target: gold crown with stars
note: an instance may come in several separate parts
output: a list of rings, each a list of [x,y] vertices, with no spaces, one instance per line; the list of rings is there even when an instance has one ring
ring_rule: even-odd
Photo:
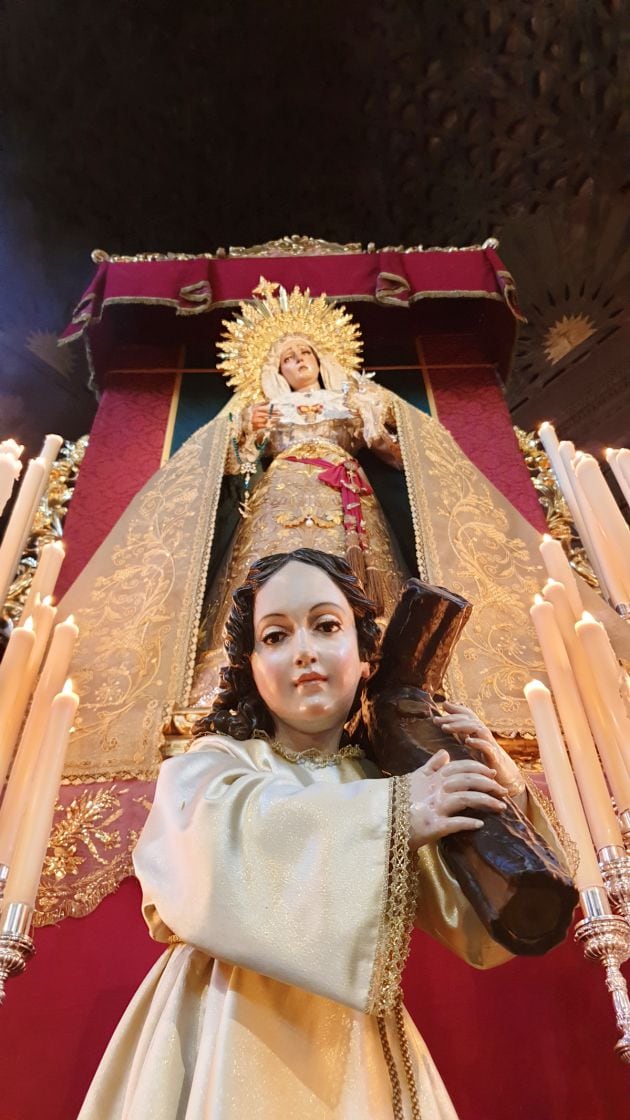
[[[298,336],[307,338],[318,355],[327,354],[349,371],[356,371],[360,363],[362,344],[359,328],[343,306],[329,303],[325,295],[311,297],[308,287],[303,293],[296,285],[290,294],[279,284],[262,278],[252,293],[253,299],[241,302],[239,312],[234,319],[222,321],[226,331],[217,345],[220,357],[218,367],[243,404],[250,403],[261,398],[261,372],[273,346],[284,338]]]

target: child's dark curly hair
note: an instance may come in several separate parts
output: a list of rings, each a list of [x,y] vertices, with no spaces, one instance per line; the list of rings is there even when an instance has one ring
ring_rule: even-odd
[[[291,561],[312,565],[324,571],[342,591],[354,613],[360,657],[376,667],[381,633],[375,618],[375,605],[367,597],[348,563],[340,557],[309,548],[301,548],[291,552],[272,554],[257,561],[250,569],[245,583],[234,592],[233,605],[226,623],[225,646],[229,664],[221,669],[220,689],[209,715],[196,723],[194,730],[195,738],[210,733],[227,734],[238,740],[250,739],[256,731],[274,735],[273,717],[259,695],[254,681],[250,660],[254,645],[254,603],[257,592],[273,575]]]

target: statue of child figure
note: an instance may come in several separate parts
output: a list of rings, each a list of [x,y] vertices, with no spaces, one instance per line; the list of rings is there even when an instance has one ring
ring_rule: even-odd
[[[411,774],[387,779],[359,748],[348,742],[344,728],[377,661],[380,635],[373,606],[345,559],[305,548],[259,559],[235,594],[226,629],[227,666],[222,669],[220,692],[190,751],[163,763],[151,812],[134,856],[143,891],[143,912],[153,937],[168,944],[124,1015],[86,1098],[79,1120],[279,1120],[389,1120],[393,1117],[456,1120],[454,1109],[425,1045],[401,1002],[400,979],[414,924],[440,939],[475,966],[490,967],[510,957],[491,939],[441,860],[436,841],[451,832],[484,827],[481,820],[462,815],[465,809],[501,813],[520,776],[514,764],[471,711],[452,704],[440,726],[476,742],[488,761],[451,761],[444,750]],[[541,809],[527,805],[527,791],[515,791],[540,828]]]

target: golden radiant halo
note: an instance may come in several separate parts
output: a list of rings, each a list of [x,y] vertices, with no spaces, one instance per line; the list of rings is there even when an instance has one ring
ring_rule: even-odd
[[[545,334],[544,349],[546,357],[552,365],[556,364],[565,356],[595,333],[597,329],[592,319],[584,314],[573,314],[556,320],[548,329]]]
[[[261,372],[272,346],[282,337],[305,336],[310,340],[318,353],[325,352],[350,371],[355,371],[360,364],[362,345],[358,326],[343,306],[328,303],[325,295],[311,297],[308,287],[303,293],[296,286],[290,294],[278,283],[270,282],[261,276],[258,286],[252,291],[253,301],[241,301],[239,315],[231,320],[224,320],[225,333],[217,345],[221,357],[218,366],[237,395],[241,404],[249,404],[262,397]]]

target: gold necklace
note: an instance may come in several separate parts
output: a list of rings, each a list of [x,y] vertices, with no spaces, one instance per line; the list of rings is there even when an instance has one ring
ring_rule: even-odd
[[[295,751],[285,746],[277,740],[271,740],[270,745],[272,750],[289,762],[303,764],[310,768],[322,768],[330,766],[339,766],[346,758],[365,758],[364,752],[360,747],[352,745],[345,746],[333,755],[325,754],[316,748],[311,748],[304,751]]]

